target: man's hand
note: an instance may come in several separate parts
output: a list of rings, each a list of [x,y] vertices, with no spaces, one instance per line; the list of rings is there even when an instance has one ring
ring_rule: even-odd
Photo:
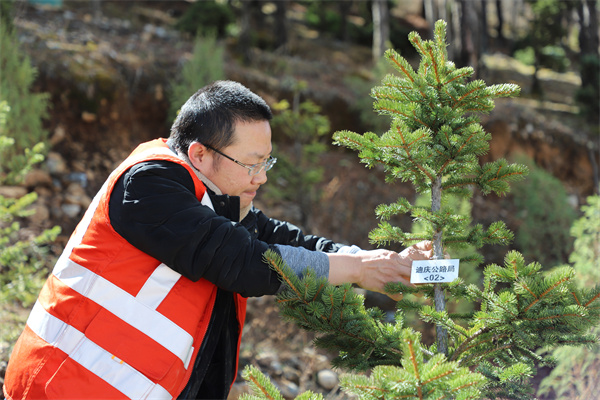
[[[328,254],[330,262],[329,282],[333,284],[354,283],[365,289],[386,294],[395,300],[401,300],[402,294],[390,295],[386,293],[384,287],[389,282],[401,282],[406,285],[410,285],[410,280],[412,261],[428,259],[432,257],[432,246],[430,241],[423,241],[404,250],[400,253],[381,249],[366,251],[360,251],[354,254]]]

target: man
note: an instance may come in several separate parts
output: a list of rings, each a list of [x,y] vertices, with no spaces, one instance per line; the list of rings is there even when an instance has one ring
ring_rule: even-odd
[[[277,275],[262,260],[268,248],[277,252],[298,275],[307,265],[334,284],[353,283],[382,293],[386,281],[409,281],[411,259],[425,259],[432,253],[427,242],[412,247],[399,254],[385,250],[362,251],[354,246],[344,246],[320,237],[305,235],[291,224],[269,218],[251,205],[257,191],[267,180],[266,174],[276,161],[271,155],[270,109],[264,100],[237,82],[219,81],[198,91],[184,105],[173,126],[168,140],[158,139],[141,145],[110,175],[76,229],[43,288],[11,356],[5,377],[4,396],[10,400],[54,398],[208,399],[225,398],[236,376],[239,346],[245,314],[246,297],[277,293],[281,285]]]

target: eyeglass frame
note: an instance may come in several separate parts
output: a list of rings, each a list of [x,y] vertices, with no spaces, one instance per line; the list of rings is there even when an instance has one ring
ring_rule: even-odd
[[[243,167],[247,169],[250,176],[254,176],[260,174],[263,170],[266,172],[270,170],[277,161],[277,158],[271,156],[265,161],[256,164],[248,165],[237,160],[227,155],[213,147],[206,144],[202,144],[207,148],[213,151]],[[251,172],[258,167],[257,172],[253,173]]]

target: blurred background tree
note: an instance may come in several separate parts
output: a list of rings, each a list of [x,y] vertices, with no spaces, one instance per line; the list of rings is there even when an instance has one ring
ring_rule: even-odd
[[[530,173],[527,181],[515,182],[510,200],[504,203],[507,210],[513,210],[518,225],[515,238],[515,247],[530,258],[539,262],[547,268],[567,263],[573,250],[573,239],[570,233],[571,226],[577,217],[577,211],[570,202],[566,190],[561,182],[554,176],[538,166],[529,158],[522,156],[516,156],[515,161],[528,166]],[[511,200],[515,205],[508,204]]]
[[[323,179],[323,167],[319,163],[320,158],[327,149],[326,138],[330,131],[329,119],[321,113],[320,107],[310,100],[301,101],[302,92],[306,86],[306,82],[298,81],[291,82],[293,89],[293,99],[291,104],[286,100],[282,100],[272,106],[274,112],[274,116],[271,122],[273,133],[280,143],[275,151],[278,160],[277,165],[270,173],[271,184],[265,187],[264,198],[272,204],[284,202],[298,205],[299,214],[297,223],[309,233],[312,229],[309,218],[312,213],[313,208],[317,206],[320,196],[319,184]],[[288,148],[285,152],[279,152],[284,146]]]
[[[4,153],[0,175],[7,184],[16,184],[30,162],[24,151],[38,143],[46,143],[49,133],[43,126],[43,119],[49,116],[48,110],[50,106],[48,93],[35,93],[31,91],[31,87],[37,75],[37,70],[32,66],[28,57],[20,51],[16,34],[9,24],[1,23],[0,28],[0,78],[0,101],[5,101],[11,110],[6,114],[4,131],[6,136],[12,138],[14,151]],[[47,151],[47,148],[38,148],[39,152]]]
[[[210,31],[207,33],[195,33],[194,47],[190,59],[185,62],[181,67],[181,72],[174,77],[170,82],[170,88],[168,96],[169,104],[169,112],[167,122],[167,127],[170,128],[179,111],[180,107],[200,88],[214,81],[225,79],[224,60],[225,47],[218,40],[216,34]]]

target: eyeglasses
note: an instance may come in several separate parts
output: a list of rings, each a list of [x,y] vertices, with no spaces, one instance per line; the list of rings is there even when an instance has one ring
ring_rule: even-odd
[[[257,164],[249,165],[243,163],[227,155],[213,147],[205,144],[204,146],[213,151],[223,156],[241,166],[247,169],[250,176],[253,176],[259,174],[263,171],[269,171],[273,166],[278,159],[271,156],[265,161]]]

